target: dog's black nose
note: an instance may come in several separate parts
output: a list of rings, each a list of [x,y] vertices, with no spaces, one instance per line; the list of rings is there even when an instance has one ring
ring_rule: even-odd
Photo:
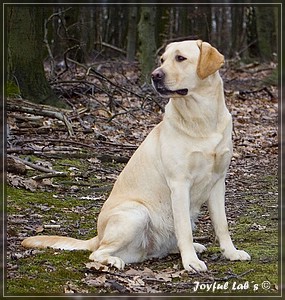
[[[165,74],[162,70],[158,68],[159,69],[154,70],[151,75],[152,80],[155,81],[160,81],[164,79],[165,75]]]

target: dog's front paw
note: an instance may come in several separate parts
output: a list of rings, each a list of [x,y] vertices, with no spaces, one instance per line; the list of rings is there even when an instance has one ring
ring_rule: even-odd
[[[110,256],[107,261],[107,263],[108,265],[116,267],[119,270],[123,270],[125,266],[125,264],[123,260],[118,257]]]
[[[207,267],[205,263],[202,261],[198,259],[195,259],[191,260],[183,261],[183,266],[185,270],[192,272],[202,272],[207,271]]]
[[[247,260],[251,260],[251,259],[250,255],[246,252],[242,250],[239,250],[235,249],[234,251],[230,251],[230,252],[225,251],[223,254],[226,258],[232,261],[240,260],[241,261]]]
[[[89,257],[90,261],[91,260],[97,261],[104,265],[108,265],[113,266],[120,270],[123,270],[125,266],[125,262],[120,258],[119,257],[111,256],[106,254],[104,255],[100,254],[96,251],[94,251]]]

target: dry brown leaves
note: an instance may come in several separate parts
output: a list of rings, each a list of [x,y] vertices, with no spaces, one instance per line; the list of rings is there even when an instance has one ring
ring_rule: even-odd
[[[175,279],[183,277],[189,277],[187,271],[181,270],[176,264],[169,268],[157,271],[152,270],[146,266],[142,269],[129,267],[123,272],[114,271],[109,267],[96,262],[86,263],[87,272],[85,277],[82,281],[89,286],[95,286],[98,288],[115,290],[122,293],[156,293],[161,292],[162,285],[166,285],[175,281]],[[189,281],[189,289],[192,285]]]

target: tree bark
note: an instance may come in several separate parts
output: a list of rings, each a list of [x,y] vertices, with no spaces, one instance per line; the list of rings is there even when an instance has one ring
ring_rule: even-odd
[[[229,52],[230,57],[235,57],[235,56],[241,49],[245,47],[244,43],[245,41],[244,36],[245,38],[245,29],[243,24],[244,22],[244,16],[245,10],[243,6],[235,6],[231,7],[231,20],[232,18],[231,27],[231,36],[235,38],[231,38],[231,43],[230,54]]]
[[[89,62],[90,59],[92,59],[92,53],[94,49],[96,32],[95,34],[95,31],[96,25],[94,21],[94,11],[92,8],[88,7],[84,7],[80,8],[80,37],[79,35],[80,43],[80,47],[82,51],[83,56],[81,61],[84,62]]]
[[[55,106],[60,106],[62,104],[53,92],[46,78],[43,65],[44,51],[43,34],[44,36],[44,10],[40,7],[36,6],[34,7],[12,7],[8,8],[8,70],[8,81],[14,81],[19,87],[22,97],[36,103],[47,104]]]
[[[129,61],[133,61],[135,60],[136,48],[136,43],[137,23],[137,11],[138,11],[137,7],[134,6],[129,8],[128,24],[128,28],[127,47],[127,60]]]
[[[154,6],[142,6],[141,9],[140,19],[138,27],[139,31],[140,47],[140,54],[139,59],[141,66],[141,73],[142,71],[141,79],[141,83],[148,83],[150,78],[150,74],[155,64],[155,58],[156,46],[155,33],[156,15],[156,11]]]
[[[272,7],[266,6],[256,6],[255,10],[256,12],[256,23],[258,39],[258,44],[261,57],[262,61],[269,61],[273,58],[273,53],[276,49],[276,39],[274,17],[274,12]]]

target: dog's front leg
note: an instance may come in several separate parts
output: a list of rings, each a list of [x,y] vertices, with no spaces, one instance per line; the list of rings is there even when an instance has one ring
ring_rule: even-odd
[[[210,197],[208,201],[208,206],[211,219],[214,227],[215,233],[219,241],[220,247],[223,254],[227,259],[232,260],[251,260],[250,255],[246,252],[242,250],[237,250],[233,244],[228,229],[228,225],[226,217],[225,208],[225,181],[223,177],[216,183],[211,192]]]
[[[190,184],[186,183],[175,182],[171,184],[171,195],[172,207],[174,222],[174,227],[176,236],[178,243],[178,247],[180,251],[183,265],[184,268],[189,271],[206,271],[207,268],[204,262],[198,259],[198,258],[193,245],[193,239],[191,223],[190,218]]]

